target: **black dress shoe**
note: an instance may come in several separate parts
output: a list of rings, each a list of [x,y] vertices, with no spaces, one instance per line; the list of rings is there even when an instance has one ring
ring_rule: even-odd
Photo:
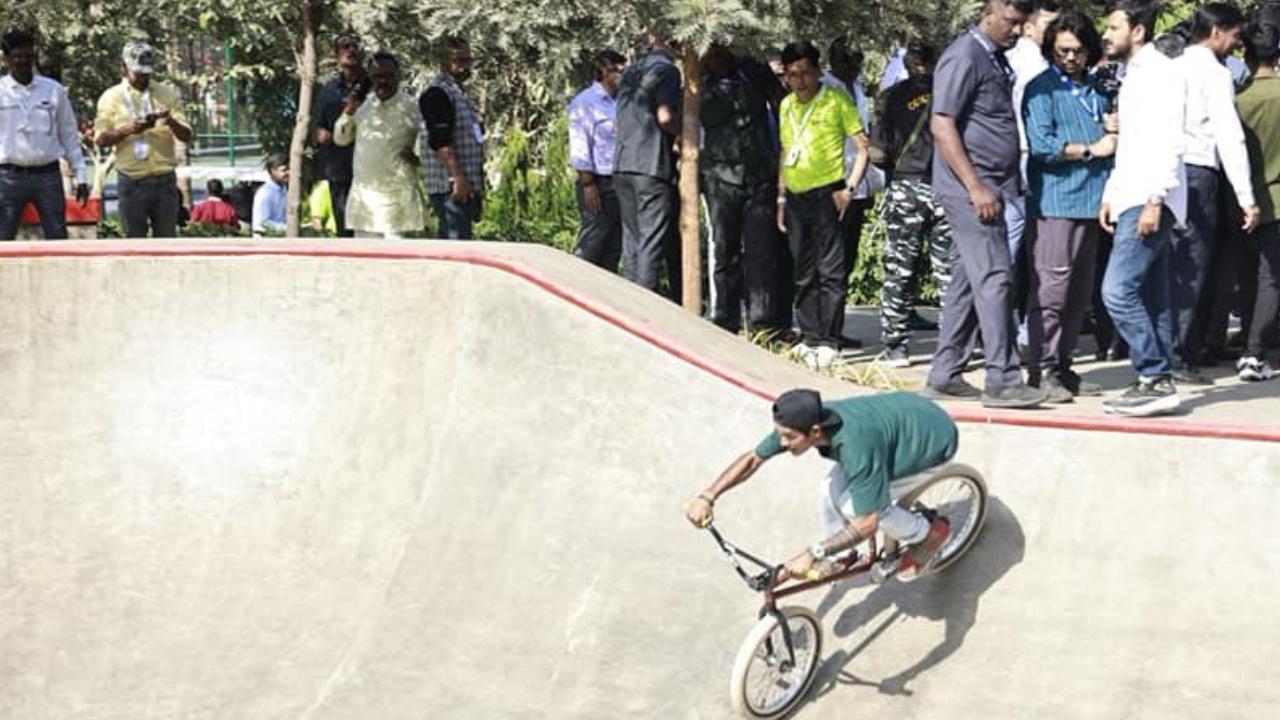
[[[978,400],[982,395],[981,391],[963,379],[960,379],[940,387],[927,384],[920,394],[925,397],[934,400]]]

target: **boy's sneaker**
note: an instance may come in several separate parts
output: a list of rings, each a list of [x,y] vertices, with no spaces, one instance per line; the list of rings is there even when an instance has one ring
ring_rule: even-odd
[[[927,569],[939,550],[950,536],[949,522],[945,518],[939,517],[931,521],[929,531],[924,540],[908,547],[901,553],[898,571],[898,578],[903,581],[910,581]]]
[[[1085,397],[1102,395],[1103,389],[1101,385],[1084,380],[1080,375],[1072,370],[1069,369],[1060,371],[1059,378],[1063,386],[1075,396],[1081,396]]]
[[[882,360],[883,364],[891,368],[906,368],[910,366],[910,359],[906,344],[898,344],[887,348]]]
[[[1236,364],[1237,373],[1240,380],[1250,382],[1270,380],[1275,376],[1275,371],[1267,361],[1257,357],[1247,356],[1239,359]]]
[[[1103,401],[1103,405],[1106,412],[1125,416],[1144,417],[1170,413],[1178,409],[1181,403],[1174,385],[1168,375],[1155,378],[1140,377],[1133,386],[1122,394]]]

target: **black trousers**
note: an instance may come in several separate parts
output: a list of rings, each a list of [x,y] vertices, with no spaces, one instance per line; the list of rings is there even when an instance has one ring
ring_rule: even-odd
[[[785,330],[790,328],[789,305],[789,295],[783,288],[791,283],[790,262],[781,262],[789,253],[779,242],[775,219],[776,183],[768,180],[747,186],[733,185],[704,176],[702,186],[708,209],[714,262],[712,277],[714,292],[712,319],[718,326],[734,332],[740,330],[745,300],[747,326],[750,331]]]
[[[1258,263],[1257,274],[1256,297],[1253,303],[1252,322],[1248,326],[1248,336],[1247,355],[1261,360],[1266,347],[1273,346],[1277,339],[1278,314],[1280,310],[1280,223],[1271,223],[1257,227],[1244,243],[1250,253],[1256,256]]]
[[[679,199],[676,184],[662,179],[638,174],[616,173],[613,182],[618,199],[623,230],[622,245],[622,271],[625,278],[655,292],[658,288],[662,269],[665,264],[668,283],[668,297],[678,303],[681,299],[681,263],[678,230]]]
[[[851,274],[856,267],[861,234],[865,221],[866,214],[873,202],[869,199],[853,199],[841,221],[841,231],[844,260],[846,271]]]
[[[1246,337],[1249,330],[1258,286],[1260,257],[1250,235],[1241,229],[1243,218],[1231,183],[1222,175],[1219,188],[1218,231],[1220,236],[1212,249],[1210,266],[1206,285],[1197,308],[1192,345],[1200,350],[1204,364],[1211,364],[1226,346],[1230,312],[1237,312],[1242,319],[1242,328]]]
[[[1171,278],[1170,293],[1174,314],[1175,362],[1184,365],[1196,365],[1204,351],[1205,324],[1210,313],[1203,308],[1201,300],[1210,272],[1212,258],[1217,241],[1219,173],[1216,169],[1187,164],[1187,210],[1186,227],[1174,228],[1171,247]]]
[[[839,347],[845,312],[848,272],[844,264],[844,248],[833,193],[842,187],[840,182],[801,193],[788,193],[786,220],[793,265],[795,312],[803,342],[811,346]]]
[[[580,226],[574,253],[575,255],[611,272],[617,272],[622,253],[622,228],[618,198],[611,177],[595,175],[595,183],[599,196],[601,208],[599,213],[594,213],[587,209],[584,203],[584,194],[581,185],[575,185],[575,191],[580,219]]]
[[[339,180],[329,179],[329,188],[337,233],[338,237],[354,237],[354,232],[346,224],[345,208],[351,186],[351,179]]]

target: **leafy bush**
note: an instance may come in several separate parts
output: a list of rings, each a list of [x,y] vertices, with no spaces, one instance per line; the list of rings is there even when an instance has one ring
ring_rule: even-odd
[[[578,227],[578,217],[574,192],[575,177],[568,165],[568,142],[567,121],[561,116],[544,133],[533,133],[511,126],[504,135],[497,159],[493,164],[495,177],[485,197],[482,218],[474,227],[476,237],[496,240],[547,244],[567,252],[573,249]]]

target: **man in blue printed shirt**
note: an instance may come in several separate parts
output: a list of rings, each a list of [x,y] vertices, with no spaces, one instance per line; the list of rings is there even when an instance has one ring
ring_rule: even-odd
[[[1070,11],[1053,21],[1045,31],[1041,50],[1051,65],[1027,85],[1022,111],[1029,145],[1028,181],[1029,189],[1028,209],[1037,225],[1028,248],[1033,271],[1029,274],[1028,323],[1029,344],[1028,361],[1029,383],[1042,388],[1048,402],[1067,403],[1080,394],[1097,394],[1102,389],[1081,379],[1071,368],[1071,360],[1094,286],[1100,228],[1096,219],[1117,145],[1117,136],[1106,131],[1104,114],[1107,102],[1087,72],[1101,58],[1101,39],[1090,21],[1080,12]]]

